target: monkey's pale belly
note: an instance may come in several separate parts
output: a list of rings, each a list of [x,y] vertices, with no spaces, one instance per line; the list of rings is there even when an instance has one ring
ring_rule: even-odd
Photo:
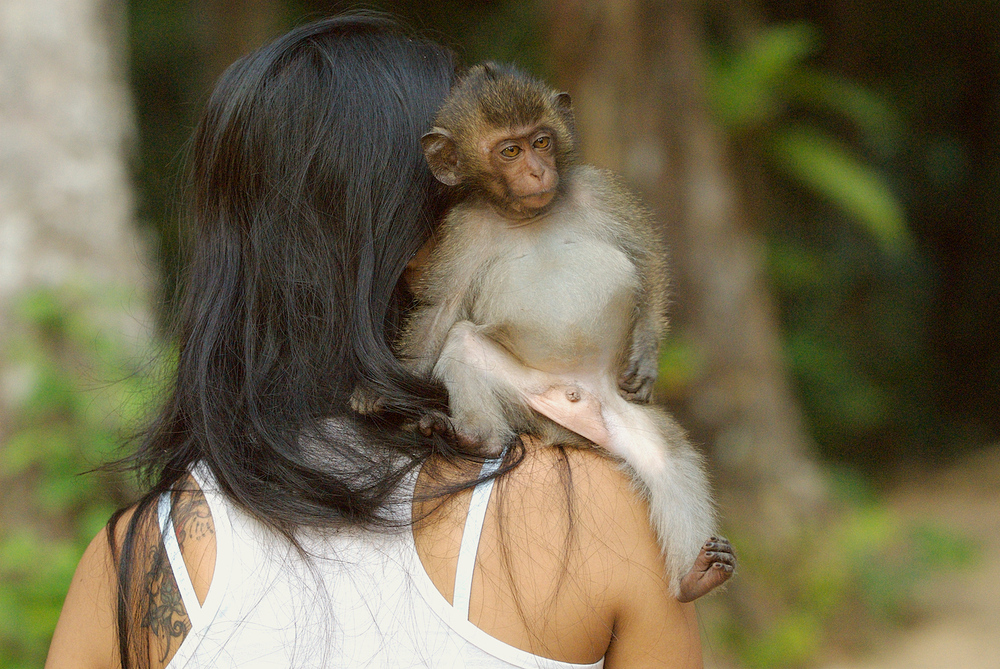
[[[637,271],[626,255],[616,248],[596,240],[558,239],[542,242],[520,254],[499,258],[482,277],[481,290],[472,311],[474,323],[497,327],[506,346],[529,367],[552,373],[569,373],[579,370],[610,369],[616,363],[631,330],[638,284]]]

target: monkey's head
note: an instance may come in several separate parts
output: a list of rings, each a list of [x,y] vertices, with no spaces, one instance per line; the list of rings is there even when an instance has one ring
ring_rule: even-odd
[[[436,178],[443,183],[483,196],[504,216],[517,220],[531,218],[547,210],[560,190],[560,178],[573,156],[573,117],[569,95],[557,92],[513,66],[489,62],[473,67],[458,80],[435,120],[435,127],[421,138],[428,164]]]

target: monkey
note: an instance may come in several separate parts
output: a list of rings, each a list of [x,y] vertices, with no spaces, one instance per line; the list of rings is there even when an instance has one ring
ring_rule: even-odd
[[[520,434],[536,435],[543,443],[601,447],[621,460],[649,501],[651,519],[665,556],[671,588],[680,601],[692,601],[729,579],[737,561],[729,543],[715,534],[714,506],[702,460],[672,416],[649,403],[658,370],[659,342],[666,328],[666,256],[647,209],[609,172],[575,163],[574,120],[569,94],[557,92],[513,66],[489,62],[473,67],[460,77],[421,142],[430,170],[454,197],[428,261],[413,289],[417,302],[398,345],[400,356],[414,373],[441,381],[448,391],[450,420],[431,415],[419,423],[422,430],[449,429],[460,440],[480,445],[485,455],[495,455]]]

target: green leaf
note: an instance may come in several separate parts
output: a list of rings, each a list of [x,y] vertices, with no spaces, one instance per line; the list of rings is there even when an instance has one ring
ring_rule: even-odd
[[[879,173],[862,163],[842,144],[826,133],[818,129],[799,125],[775,131],[768,143],[768,154],[789,176],[815,191],[860,222],[886,252],[896,254],[913,246],[905,223],[905,216],[901,205]]]
[[[779,111],[779,100],[775,93],[779,83],[791,75],[804,60],[816,52],[819,42],[818,31],[808,23],[789,23],[771,27],[763,31],[742,52],[719,55],[709,61],[707,85],[709,101],[717,118],[725,125],[735,129],[761,124],[774,118]]]
[[[802,105],[846,119],[861,131],[865,144],[882,154],[889,154],[896,150],[903,138],[903,124],[895,108],[879,95],[865,87],[840,76],[807,68],[799,68],[781,82],[781,88],[789,99]]]

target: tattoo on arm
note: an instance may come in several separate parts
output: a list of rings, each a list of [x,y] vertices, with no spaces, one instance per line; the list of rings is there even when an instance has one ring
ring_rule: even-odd
[[[160,662],[165,664],[190,630],[191,624],[180,596],[162,541],[150,550],[150,568],[146,576],[147,609],[140,626],[148,629],[151,637],[156,638],[156,645],[161,651]]]
[[[187,540],[200,541],[214,534],[214,525],[209,506],[202,491],[197,489],[174,496],[172,515],[179,545],[182,551]]]
[[[191,630],[191,622],[180,595],[173,572],[162,541],[150,549],[148,570],[145,578],[147,606],[141,625],[149,630],[151,641],[155,638],[160,652],[160,663],[166,664]],[[186,541],[199,541],[214,534],[214,525],[208,504],[203,493],[197,489],[174,494],[171,513],[175,533],[182,552]]]

